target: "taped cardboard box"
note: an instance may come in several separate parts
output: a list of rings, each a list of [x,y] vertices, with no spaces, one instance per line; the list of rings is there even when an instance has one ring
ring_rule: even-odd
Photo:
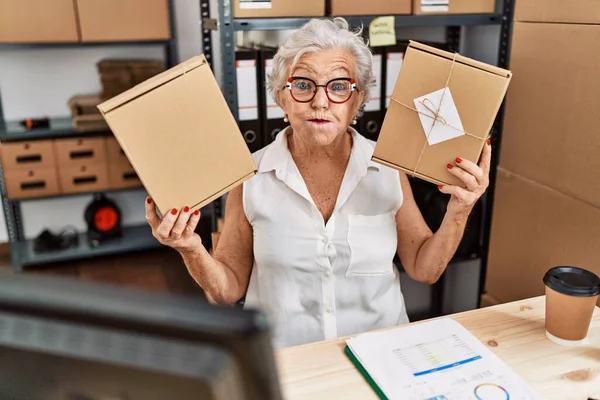
[[[560,0],[547,0],[541,1],[521,0],[515,2],[515,9],[514,20],[525,22],[543,22],[566,23],[600,23],[600,2],[596,0],[574,0],[570,1]]]
[[[502,168],[498,168],[485,289],[486,293],[503,303],[537,296],[544,295],[543,276],[550,267],[566,265],[582,267],[600,275],[600,265],[598,261],[598,250],[600,246],[600,209],[550,188],[515,174]]]
[[[511,69],[516,75],[507,94],[506,109],[500,157],[500,164],[508,170],[596,206],[600,206],[600,139],[598,128],[600,124],[600,75],[597,70],[600,63],[600,52],[590,50],[597,49],[600,42],[600,25],[585,24],[529,23],[516,22],[514,26],[511,54]]]
[[[144,186],[163,215],[173,208],[180,210],[187,205],[195,211],[241,184],[256,173],[256,166],[210,68],[204,56],[200,55],[176,66],[99,105],[100,110]]]
[[[325,0],[232,0],[234,6],[233,13],[235,18],[253,18],[276,17],[316,17],[325,15]]]
[[[432,15],[455,14],[486,14],[495,12],[495,0],[413,0],[413,14],[420,15]]]
[[[457,156],[477,163],[480,156],[512,76],[510,71],[415,42],[410,40],[405,56],[372,158],[375,161],[436,184],[464,186],[462,182],[448,171],[446,166],[453,163]]]
[[[397,0],[393,1],[385,0],[373,0],[369,1],[359,0],[331,0],[331,14],[340,16],[361,15],[396,15],[411,14],[412,8],[412,0]]]

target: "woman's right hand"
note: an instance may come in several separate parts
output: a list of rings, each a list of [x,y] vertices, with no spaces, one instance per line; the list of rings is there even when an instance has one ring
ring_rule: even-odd
[[[182,253],[195,251],[202,244],[202,240],[195,230],[200,218],[200,210],[192,212],[187,206],[181,210],[173,209],[163,217],[162,222],[157,213],[154,202],[150,197],[147,197],[145,203],[146,219],[151,227],[153,236],[162,244],[170,247]]]

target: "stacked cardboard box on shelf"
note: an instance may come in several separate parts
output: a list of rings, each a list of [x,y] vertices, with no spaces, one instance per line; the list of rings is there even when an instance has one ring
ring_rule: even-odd
[[[600,61],[600,53],[595,50],[600,42],[600,3],[581,0],[567,3],[557,0],[547,0],[543,3],[520,1],[516,3],[510,67],[515,76],[508,92],[499,171],[497,176],[489,258],[485,291],[501,303],[544,294],[542,278],[547,269],[559,265],[574,265],[600,273],[597,257],[600,244],[600,137],[597,132],[600,121],[600,96],[600,75],[596,72]]]
[[[97,67],[101,85],[101,98],[105,100],[116,96],[154,76],[157,75],[165,70],[165,66],[163,62],[159,60],[129,59],[105,59],[98,62]]]
[[[95,93],[90,95],[77,95],[72,97],[68,102],[72,117],[72,125],[74,129],[80,132],[97,131],[109,130],[108,125],[97,108],[97,105],[101,103],[102,101],[101,97]]]

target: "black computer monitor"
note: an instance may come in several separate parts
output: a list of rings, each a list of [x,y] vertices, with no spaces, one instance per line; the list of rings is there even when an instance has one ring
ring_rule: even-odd
[[[203,299],[146,292],[80,281],[73,278],[66,278],[0,273],[0,398],[12,400],[162,400],[281,399],[267,322],[260,312],[211,305]]]

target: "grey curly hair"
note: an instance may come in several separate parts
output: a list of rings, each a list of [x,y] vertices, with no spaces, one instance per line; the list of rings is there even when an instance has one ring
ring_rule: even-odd
[[[359,109],[359,117],[362,112],[363,106],[369,99],[370,88],[374,83],[372,68],[373,56],[371,50],[362,35],[363,28],[351,30],[347,21],[339,16],[332,19],[312,19],[291,35],[279,48],[273,60],[274,67],[267,80],[267,86],[271,95],[277,104],[281,105],[277,96],[278,90],[285,86],[290,69],[295,65],[303,54],[311,52],[316,52],[334,48],[347,50],[354,57],[355,63],[354,79],[355,79],[359,90],[364,91],[364,97]]]

